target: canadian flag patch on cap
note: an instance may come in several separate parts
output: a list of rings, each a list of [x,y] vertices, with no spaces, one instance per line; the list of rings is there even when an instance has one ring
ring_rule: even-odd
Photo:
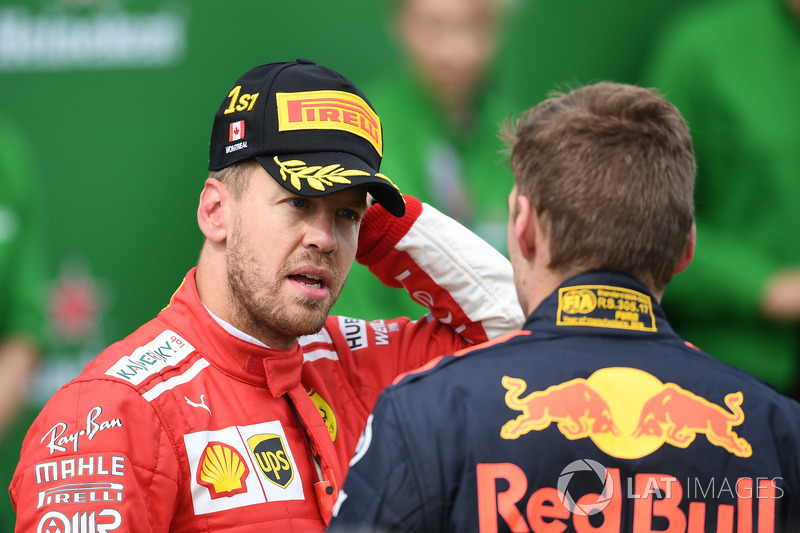
[[[244,119],[236,122],[231,123],[229,129],[229,143],[237,140],[243,139],[245,135],[245,126]]]

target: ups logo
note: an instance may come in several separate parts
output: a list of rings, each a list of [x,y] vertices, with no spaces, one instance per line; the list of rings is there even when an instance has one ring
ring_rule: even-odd
[[[273,434],[262,434],[255,435],[247,439],[248,445],[252,451],[261,471],[267,479],[276,485],[282,488],[286,488],[292,481],[294,474],[291,462],[288,460],[286,450],[283,441],[279,435]]]

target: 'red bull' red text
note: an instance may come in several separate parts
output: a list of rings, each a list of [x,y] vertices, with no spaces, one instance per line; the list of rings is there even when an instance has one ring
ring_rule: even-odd
[[[539,488],[524,501],[528,487],[527,475],[519,466],[511,463],[477,464],[477,481],[479,528],[480,533],[496,533],[502,524],[515,533],[562,533],[570,524],[577,533],[609,533],[622,531],[623,506],[633,505],[632,533],[702,533],[706,531],[706,521],[716,522],[716,533],[741,533],[746,532],[771,533],[775,532],[775,502],[780,496],[774,480],[758,478],[738,478],[731,493],[735,498],[735,504],[714,503],[710,501],[690,501],[686,512],[679,507],[684,500],[684,487],[678,479],[669,474],[637,473],[627,491],[622,490],[620,471],[612,467],[607,470],[615,490],[609,492],[607,501],[599,494],[585,494],[574,502],[576,507],[598,509],[602,515],[602,524],[583,513],[572,513],[565,501],[565,494],[552,487]],[[598,507],[598,501],[603,501],[603,507]]]

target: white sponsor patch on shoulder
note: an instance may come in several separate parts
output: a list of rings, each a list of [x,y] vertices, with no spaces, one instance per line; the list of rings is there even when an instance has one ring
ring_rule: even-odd
[[[364,320],[340,316],[339,319],[339,327],[349,346],[351,351],[359,350],[368,346],[367,324]]]
[[[187,342],[173,331],[167,329],[149,343],[136,349],[131,355],[122,358],[104,374],[125,380],[135,385],[139,384],[149,377],[159,373],[164,369],[176,365],[194,352],[194,348]]]
[[[377,320],[370,323],[375,335],[375,345],[390,345],[389,336],[388,334],[389,330],[384,320]],[[398,330],[396,322],[395,324],[394,331]]]

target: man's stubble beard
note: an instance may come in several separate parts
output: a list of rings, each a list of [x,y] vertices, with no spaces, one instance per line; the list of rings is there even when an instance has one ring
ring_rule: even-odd
[[[228,240],[227,258],[227,282],[235,320],[234,326],[268,344],[264,339],[293,338],[316,333],[322,329],[332,306],[338,298],[341,286],[339,269],[331,257],[307,249],[300,258],[292,258],[276,273],[267,273],[259,265],[255,255],[245,244],[237,225]],[[330,270],[331,274],[330,298],[322,301],[307,298],[295,293],[290,303],[280,294],[289,273],[299,266],[308,264]]]

